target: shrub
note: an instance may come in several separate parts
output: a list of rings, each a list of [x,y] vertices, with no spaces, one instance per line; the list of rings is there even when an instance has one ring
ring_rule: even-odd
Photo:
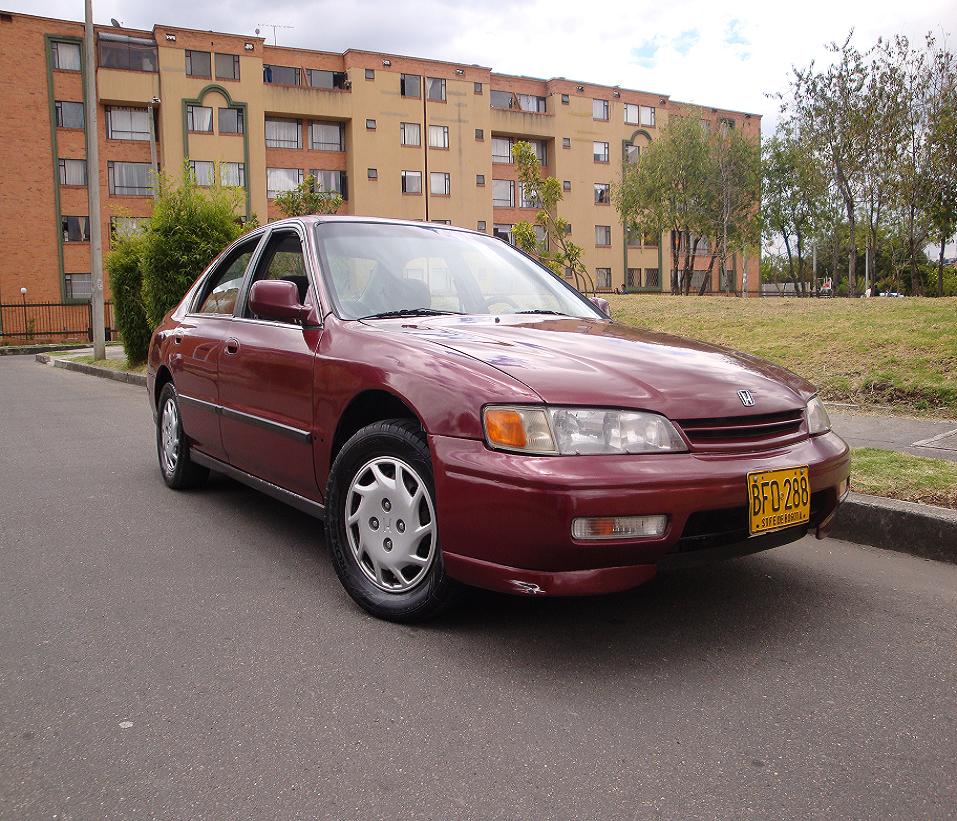
[[[322,191],[314,175],[307,175],[296,188],[281,193],[274,199],[277,207],[285,217],[291,217],[318,214],[336,214],[344,201],[342,196],[335,192]]]
[[[184,162],[183,183],[177,186],[164,177],[159,180],[159,192],[148,229],[144,234],[142,250],[142,295],[146,314],[151,328],[156,328],[167,312],[177,305],[195,279],[220,252],[244,231],[236,220],[236,209],[242,198],[236,189],[216,187],[205,189],[198,187],[188,165]]]
[[[111,290],[115,323],[121,335],[127,359],[130,365],[138,365],[146,361],[152,326],[147,319],[142,297],[142,278],[141,257],[145,238],[142,234],[122,237],[114,237],[111,252],[107,257],[106,264]]]

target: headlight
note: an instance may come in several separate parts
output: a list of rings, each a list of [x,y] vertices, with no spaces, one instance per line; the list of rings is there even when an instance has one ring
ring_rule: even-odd
[[[492,407],[485,408],[484,423],[487,442],[492,448],[551,455],[648,453],[655,452],[685,452],[687,447],[671,422],[661,415],[646,412],[598,409],[532,407]]]
[[[828,432],[831,428],[831,423],[829,417],[822,401],[816,395],[807,403],[806,410],[806,415],[809,433],[812,435],[816,435]]]

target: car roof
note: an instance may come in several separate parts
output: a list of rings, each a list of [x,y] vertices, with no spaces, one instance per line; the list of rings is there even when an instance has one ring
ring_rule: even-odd
[[[457,231],[488,236],[488,234],[474,230],[448,224],[421,220],[407,220],[372,216],[352,215],[309,215],[273,221],[262,227],[272,227],[295,223],[319,224],[326,223],[368,223],[415,227],[425,227]]]

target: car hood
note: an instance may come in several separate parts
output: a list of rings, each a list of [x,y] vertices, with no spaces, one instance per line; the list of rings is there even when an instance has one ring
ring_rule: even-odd
[[[497,317],[453,316],[382,321],[374,323],[379,328],[480,360],[521,381],[550,404],[621,407],[654,410],[676,419],[737,416],[778,412],[802,407],[815,390],[810,384],[793,373],[758,358],[705,343],[600,320],[504,315]],[[745,408],[737,393],[741,390],[751,391],[755,406]]]

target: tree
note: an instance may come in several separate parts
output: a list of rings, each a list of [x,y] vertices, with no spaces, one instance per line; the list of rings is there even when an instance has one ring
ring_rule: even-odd
[[[561,278],[568,270],[574,279],[576,288],[583,293],[595,293],[594,281],[581,261],[582,248],[570,240],[567,220],[558,215],[558,205],[563,198],[562,184],[554,177],[543,178],[540,161],[531,144],[525,141],[519,141],[513,146],[512,151],[525,200],[536,204],[538,208],[534,224],[523,221],[513,225],[513,235],[517,247],[536,257],[554,273]]]
[[[281,193],[273,200],[285,217],[325,214],[329,215],[337,213],[344,201],[340,193],[323,191],[314,176],[309,174],[295,188]]]
[[[158,195],[154,203],[153,214],[143,235],[141,253],[143,306],[151,328],[155,328],[170,309],[177,305],[195,279],[220,252],[244,231],[235,216],[242,200],[237,189],[217,187],[199,188],[187,162],[184,167],[182,184],[177,184],[161,174],[157,180]]]
[[[763,178],[762,209],[764,235],[769,242],[783,241],[787,259],[788,278],[794,283],[796,294],[804,296],[809,294],[807,262],[808,245],[814,241],[815,234],[823,228],[827,219],[827,182],[811,146],[788,126],[781,126],[775,135],[765,141],[762,147],[762,174]]]
[[[147,318],[142,291],[143,278],[141,261],[144,238],[141,234],[127,235],[114,235],[111,244],[112,249],[107,258],[105,267],[108,273],[116,325],[120,333],[127,359],[130,365],[137,365],[146,361],[152,328]]]
[[[930,163],[931,179],[928,213],[932,237],[940,244],[937,270],[937,296],[944,296],[944,257],[946,244],[957,232],[957,64],[952,54],[944,50],[937,50],[932,61],[932,76],[931,109],[929,118],[931,155]]]
[[[706,132],[697,119],[673,117],[661,131],[660,136],[642,151],[637,163],[624,165],[621,184],[615,190],[615,204],[627,230],[659,236],[666,232],[670,233],[672,258],[671,289],[672,294],[687,294],[690,289],[695,254],[701,240],[715,226],[713,181],[715,172]]]

